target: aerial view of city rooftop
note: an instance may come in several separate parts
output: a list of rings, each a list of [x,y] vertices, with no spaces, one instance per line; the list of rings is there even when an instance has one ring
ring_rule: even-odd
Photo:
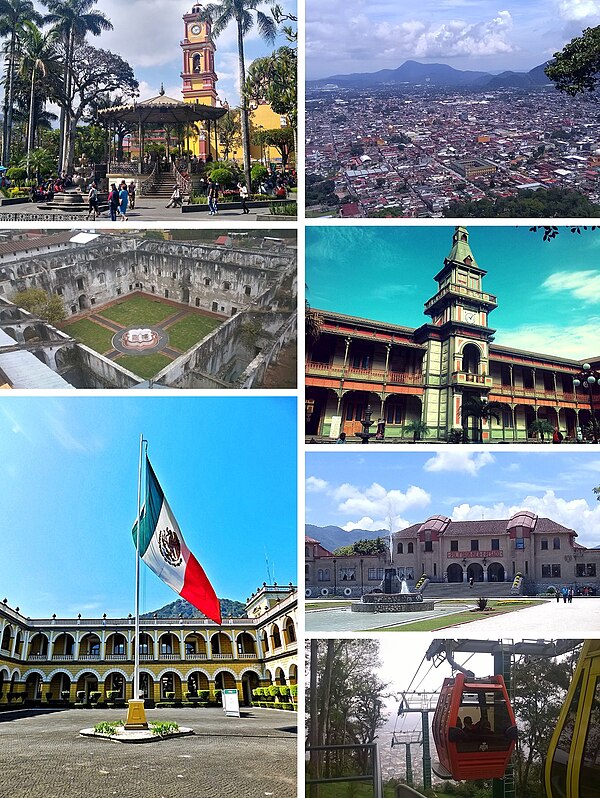
[[[338,0],[324,5],[307,0],[306,204],[308,217],[367,217],[598,217],[600,209],[600,121],[596,92],[597,28],[599,3],[574,0],[551,0],[523,5],[511,0],[499,12],[496,3],[422,2],[418,11],[385,0],[372,10],[359,9],[356,0],[340,10]]]

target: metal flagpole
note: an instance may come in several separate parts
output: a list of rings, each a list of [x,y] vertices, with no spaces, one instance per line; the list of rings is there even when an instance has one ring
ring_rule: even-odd
[[[139,464],[138,475],[137,515],[136,552],[135,596],[135,620],[134,643],[134,678],[132,696],[135,699],[139,698],[140,640],[139,606],[140,586],[140,533],[141,511],[142,464],[143,446],[143,434],[140,434]]]
[[[144,700],[140,698],[140,688],[139,684],[140,676],[140,633],[139,610],[140,576],[140,532],[142,497],[142,476],[143,444],[148,442],[140,434],[140,442],[138,480],[137,515],[136,536],[136,566],[134,646],[134,667],[132,693],[132,698],[129,704],[127,721],[125,725],[126,729],[148,728],[144,710]]]

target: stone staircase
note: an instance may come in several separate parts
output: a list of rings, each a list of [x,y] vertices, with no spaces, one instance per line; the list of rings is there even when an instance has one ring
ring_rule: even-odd
[[[157,177],[157,180],[152,191],[146,193],[144,197],[151,199],[157,199],[164,200],[166,205],[168,203],[173,191],[175,183],[175,179],[171,172],[160,172]]]
[[[514,594],[511,593],[512,582],[475,582],[471,588],[468,583],[435,583],[431,582],[428,586],[423,596],[428,599],[459,598],[463,598],[467,599],[482,596],[488,598],[510,597]]]

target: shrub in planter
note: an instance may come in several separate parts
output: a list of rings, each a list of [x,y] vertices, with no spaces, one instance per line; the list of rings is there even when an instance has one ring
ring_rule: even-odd
[[[295,706],[291,703],[283,702],[279,702],[277,706],[281,709],[284,710],[288,710],[293,711]]]
[[[253,185],[258,185],[262,181],[266,179],[269,175],[268,169],[261,164],[254,164],[251,168],[251,180]]]
[[[254,689],[252,693],[254,698],[255,697],[258,699],[263,696],[264,696],[264,688],[260,687]]]
[[[215,703],[220,704],[222,704],[222,700],[221,695],[222,691],[220,690],[215,690],[214,697]]]
[[[90,702],[92,705],[96,705],[100,702],[101,694],[101,693],[97,691],[92,691],[94,692],[90,692]]]
[[[27,171],[25,168],[17,167],[9,167],[6,172],[6,176],[8,180],[16,182],[25,181],[27,176]]]
[[[297,683],[293,685],[290,685],[290,697],[291,695],[293,701],[297,701],[298,687]]]
[[[62,690],[60,694],[62,700],[65,701],[69,701],[70,697],[70,691],[68,690]]]
[[[198,690],[197,693],[199,700],[203,702],[209,702],[210,698],[210,691],[208,690]]]
[[[184,698],[187,702],[194,703],[199,700],[199,697],[197,692],[191,692],[187,691],[185,692],[184,693]]]
[[[281,685],[279,688],[279,695],[282,697],[289,696],[290,694],[290,687],[287,685]]]
[[[165,692],[165,697],[167,701],[173,701],[175,698],[175,692]]]
[[[267,688],[266,689],[266,695],[268,695],[274,698],[279,695],[280,686],[278,685],[272,685]]]
[[[106,693],[107,700],[111,701],[115,701],[120,695],[120,691],[115,690],[111,690]]]

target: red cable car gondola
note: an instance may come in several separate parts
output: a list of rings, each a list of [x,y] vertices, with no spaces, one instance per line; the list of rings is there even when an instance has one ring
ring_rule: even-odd
[[[515,746],[517,731],[515,720],[504,681],[503,676],[493,676],[483,679],[466,676],[462,673],[453,678],[445,678],[433,719],[433,733],[441,768],[434,768],[438,776],[457,780],[466,779],[470,780],[499,778],[503,776]]]

